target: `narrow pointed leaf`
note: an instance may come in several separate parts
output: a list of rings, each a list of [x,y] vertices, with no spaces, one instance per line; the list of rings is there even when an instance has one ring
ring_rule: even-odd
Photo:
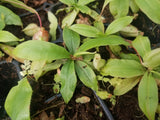
[[[61,2],[65,4],[70,6],[76,3],[76,0],[58,0]]]
[[[18,82],[18,85],[12,88],[9,93],[6,99],[5,104],[5,109],[7,113],[10,117],[13,120],[30,120],[30,106],[32,91],[31,87],[27,79],[28,78],[23,78],[22,80]]]
[[[158,0],[135,0],[136,3],[143,12],[154,22],[158,24],[160,24],[160,16],[159,12],[160,8],[160,1]]]
[[[106,31],[107,36],[108,35],[113,34],[119,31],[124,28],[132,22],[133,18],[132,16],[124,16],[126,17],[119,18],[113,21],[108,27]]]
[[[146,55],[144,54],[146,54],[151,51],[150,41],[149,41],[148,37],[138,36],[132,43],[133,46],[137,51],[142,58]]]
[[[0,42],[9,42],[18,41],[22,41],[24,39],[20,39],[15,36],[11,33],[7,31],[0,31]]]
[[[83,6],[88,4],[96,0],[78,0],[78,5],[83,5]]]
[[[81,11],[81,12],[89,15],[90,13],[91,15],[91,9],[87,6],[80,5],[76,7]]]
[[[63,37],[65,44],[70,52],[72,54],[76,53],[75,52],[78,48],[80,44],[80,38],[79,34],[73,31],[66,27],[65,27],[63,31]]]
[[[139,8],[136,3],[135,0],[130,0],[130,7],[133,13],[137,13],[139,10]]]
[[[160,48],[157,48],[147,53],[143,58],[144,63],[143,63],[146,67],[153,68],[154,68],[160,65]]]
[[[58,26],[58,22],[57,19],[54,14],[50,11],[48,11],[48,19],[50,23],[49,27],[50,29],[50,31],[49,32],[52,37],[52,41],[55,41],[56,39],[56,31]]]
[[[10,25],[17,25],[21,26],[22,24],[22,22],[19,16],[17,15],[9,9],[5,7],[0,5],[0,19],[3,15],[5,24]]]
[[[104,68],[102,68],[101,73],[104,75],[110,75],[116,77],[129,78],[143,75],[145,72],[145,68],[138,62],[134,60],[126,60],[120,59],[122,60],[118,59],[112,59],[108,60],[108,61]]]
[[[99,37],[94,39],[89,39],[84,43],[80,46],[77,52],[78,53],[79,52],[83,52],[92,48],[101,46],[112,45],[129,45],[129,43],[125,41],[124,40],[124,39],[118,36],[112,35],[108,36]]]
[[[137,85],[140,79],[140,77],[134,77],[132,78],[128,78],[124,79],[118,78],[120,82],[119,84],[115,84],[117,85],[113,87],[115,87],[114,90],[114,95],[119,96],[124,94],[131,90],[131,89]]]
[[[103,11],[105,7],[109,4],[110,1],[113,1],[111,0],[105,0],[103,5],[102,10]]]
[[[98,89],[98,83],[96,79],[96,76],[93,70],[85,63],[81,61],[76,61],[75,66],[76,72],[79,78],[83,83],[85,85],[88,87],[89,87],[94,90],[97,91]]]
[[[62,68],[60,75],[61,85],[61,89],[60,91],[65,102],[66,103],[68,103],[72,97],[76,87],[77,80],[74,67],[74,61],[68,61]]]
[[[50,61],[58,59],[69,58],[70,58],[70,53],[64,49],[64,48],[52,43],[47,42],[43,41],[33,40],[29,40],[31,41],[24,42],[16,47],[13,51],[13,54],[18,57],[30,60],[43,60]]]
[[[129,0],[112,0],[109,5],[110,11],[115,18],[118,18],[123,17],[127,15],[129,10]]]
[[[97,37],[98,35],[101,31],[95,27],[83,24],[75,24],[73,25],[69,28],[76,32],[80,34],[81,35],[88,37]]]
[[[155,114],[158,104],[158,88],[156,82],[151,73],[146,72],[141,81],[139,85],[138,92],[138,97],[139,105],[141,109],[147,117],[150,120],[155,120]]]
[[[72,24],[74,21],[79,11],[73,10],[73,11],[67,14],[67,16],[65,16],[65,17],[62,21],[62,28],[66,27],[64,26],[68,26],[72,25]]]

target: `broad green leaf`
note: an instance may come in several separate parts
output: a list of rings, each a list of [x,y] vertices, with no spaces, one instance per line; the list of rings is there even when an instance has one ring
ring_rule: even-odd
[[[8,42],[19,41],[23,41],[25,39],[20,39],[15,36],[11,33],[7,31],[0,31],[0,42]]]
[[[118,18],[123,17],[127,15],[129,10],[129,0],[112,0],[111,2],[110,0],[109,8],[112,15],[116,18]]]
[[[70,53],[64,49],[64,48],[52,43],[47,42],[43,41],[33,40],[29,40],[31,41],[24,42],[20,44],[13,50],[13,54],[18,57],[26,59],[35,61],[36,59],[36,61],[43,60],[50,61],[58,59],[69,58],[70,58]]]
[[[5,109],[7,113],[10,117],[13,120],[30,120],[30,105],[32,93],[32,89],[27,79],[28,78],[23,78],[23,79],[19,81],[17,86],[13,87],[10,91],[6,99],[5,104]]]
[[[114,1],[112,0],[105,0],[102,8],[102,11],[104,11],[104,9],[108,4],[110,1]]]
[[[83,83],[83,84],[92,89],[96,91],[98,90],[98,83],[96,79],[96,76],[93,70],[85,63],[81,61],[76,61],[75,66],[76,72],[79,78]]]
[[[120,83],[118,85],[117,83],[114,87],[114,95],[119,96],[124,94],[131,90],[132,88],[136,86],[140,79],[140,77],[132,77],[134,78],[129,78],[123,79],[119,78],[116,80]]]
[[[151,73],[152,73],[154,78],[160,80],[160,72],[155,71],[151,71]]]
[[[75,7],[78,8],[81,12],[89,15],[90,13],[91,15],[91,9],[89,7],[80,5]]]
[[[143,77],[139,85],[138,92],[138,97],[139,105],[141,109],[147,117],[150,120],[155,120],[155,114],[158,104],[158,88],[156,82],[151,73],[146,72]]]
[[[8,3],[14,6],[15,7],[19,8],[24,9],[32,13],[38,14],[36,10],[35,10],[31,7],[28,6],[22,2],[18,0],[0,0],[3,2]]]
[[[124,28],[132,22],[133,18],[132,16],[124,16],[126,17],[122,17],[115,20],[109,25],[106,31],[107,36],[108,35],[113,34],[119,31]]]
[[[124,53],[120,53],[119,55],[121,59],[135,60],[136,61],[140,62],[139,57],[135,54],[130,53],[126,54]]]
[[[143,12],[154,22],[158,24],[160,24],[160,13],[159,15],[160,7],[160,1],[158,0],[135,0],[136,3]]]
[[[75,52],[78,48],[80,44],[80,38],[79,34],[73,31],[66,27],[65,27],[63,31],[63,39],[65,43],[65,44],[72,55],[73,54],[75,53]]]
[[[70,26],[74,21],[79,11],[74,10],[68,14],[67,13],[67,17],[66,15],[65,17],[62,21],[62,28],[64,28],[66,26]]]
[[[129,43],[125,41],[124,40],[124,39],[118,36],[114,35],[109,35],[111,36],[106,36],[100,37],[93,39],[89,39],[84,43],[80,46],[77,52],[78,53],[79,52],[83,52],[92,48],[101,46],[112,45],[123,45],[121,44],[125,45],[129,45]]]
[[[104,25],[102,21],[95,21],[94,23],[94,27],[96,27],[99,31],[100,29],[100,32],[104,33],[104,28],[105,30]]]
[[[75,72],[74,63],[74,61],[66,61],[68,62],[64,64],[61,70],[60,76],[61,84],[61,89],[60,91],[65,102],[66,103],[68,103],[72,97],[76,87],[77,80]]]
[[[96,21],[102,21],[106,18],[103,17],[94,10],[91,10],[91,13],[88,15],[90,16]]]
[[[146,67],[153,68],[154,68],[160,65],[160,48],[157,48],[151,51],[146,54],[145,55],[143,58],[144,63],[143,63]]]
[[[129,2],[130,6],[130,7],[133,13],[137,13],[139,10],[139,8],[136,3],[135,0],[130,0],[130,4]]]
[[[78,5],[83,5],[83,6],[88,4],[96,0],[78,0]]]
[[[132,43],[133,46],[137,51],[142,58],[146,55],[144,54],[146,54],[151,51],[151,47],[150,42],[148,38],[149,37],[140,36],[136,37],[136,38]]]
[[[10,25],[17,25],[22,26],[22,22],[19,16],[17,15],[9,9],[1,5],[0,6],[0,19],[3,15],[5,24]]]
[[[58,0],[61,2],[69,6],[76,4],[76,0]]]
[[[0,19],[0,31],[4,29],[5,27],[5,21],[2,19]]]
[[[98,35],[101,31],[98,29],[92,26],[91,26],[84,24],[75,24],[73,25],[69,28],[76,32],[80,34],[81,35],[88,37],[97,37]]]
[[[105,66],[101,71],[102,75],[110,75],[116,77],[129,78],[143,75],[145,72],[145,68],[138,62],[134,60],[130,60],[116,59],[110,59]]]
[[[58,26],[58,22],[56,16],[50,11],[48,11],[48,19],[50,23],[49,27],[50,29],[50,31],[49,32],[52,37],[52,41],[55,41],[56,39],[56,31]]]

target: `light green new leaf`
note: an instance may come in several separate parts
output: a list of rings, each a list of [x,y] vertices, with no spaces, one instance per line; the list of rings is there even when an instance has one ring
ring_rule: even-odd
[[[131,90],[134,86],[136,86],[139,81],[141,77],[132,77],[134,78],[129,78],[123,79],[119,78],[116,80],[120,83],[118,84],[117,84],[113,87],[115,87],[114,90],[114,95],[119,96],[124,94]]]
[[[112,15],[116,18],[118,18],[123,17],[127,15],[129,10],[129,1],[131,0],[112,0],[111,2],[110,0],[109,8]]]
[[[140,36],[136,37],[136,38],[132,43],[133,46],[137,51],[142,58],[146,55],[144,54],[146,54],[151,51],[150,41],[149,41],[148,37]]]
[[[98,29],[92,26],[91,26],[84,24],[75,24],[73,25],[69,28],[76,32],[80,34],[81,35],[88,37],[98,37],[98,34],[102,32]]]
[[[12,88],[9,93],[6,99],[5,104],[5,109],[7,113],[10,117],[13,120],[30,120],[30,103],[31,99],[32,91],[31,87],[27,79],[28,78],[23,78],[22,80],[18,82],[18,85]]]
[[[64,28],[66,26],[70,26],[74,21],[79,11],[77,11],[74,9],[73,11],[68,14],[67,13],[67,17],[66,15],[65,17],[62,21],[62,28]]]
[[[52,43],[47,42],[43,41],[33,40],[29,40],[31,41],[23,42],[23,43],[18,45],[13,51],[13,54],[18,57],[21,58],[22,58],[35,61],[36,59],[36,61],[43,60],[50,61],[58,59],[69,58],[70,58],[70,53],[64,49],[64,48]]]
[[[24,9],[32,13],[34,13],[38,14],[36,10],[31,7],[28,6],[22,2],[18,0],[0,0],[3,2],[8,3],[14,6],[15,7],[19,8]]]
[[[160,48],[157,48],[151,51],[146,54],[145,55],[143,58],[144,63],[143,63],[146,67],[153,68],[154,68],[160,65]]]
[[[138,92],[138,97],[139,105],[141,109],[147,117],[150,120],[155,120],[155,114],[158,104],[158,89],[157,84],[151,73],[146,72],[143,77],[139,85]]]
[[[130,7],[133,13],[137,13],[139,10],[139,8],[136,3],[135,0],[130,0]]]
[[[61,2],[69,6],[70,6],[76,3],[76,0],[58,0]]]
[[[75,52],[78,48],[80,44],[80,38],[79,34],[73,31],[66,27],[65,27],[63,31],[63,37],[65,44],[70,52],[72,54],[76,53]]]
[[[55,16],[51,11],[48,11],[48,19],[50,23],[49,27],[50,29],[50,31],[49,32],[52,37],[52,41],[55,41],[56,39],[56,32],[58,24],[57,18]]]
[[[99,30],[100,30],[101,33],[104,33],[104,28],[105,30],[104,26],[103,21],[95,21],[94,23],[94,27],[95,27]]]
[[[5,7],[0,5],[0,19],[3,15],[5,24],[10,25],[17,25],[21,26],[22,24],[22,22],[19,16],[17,15],[9,9]]]
[[[8,42],[19,41],[23,41],[25,39],[20,39],[15,36],[11,33],[7,31],[0,31],[0,42]]]
[[[111,36],[106,36],[100,37],[93,39],[88,39],[86,42],[81,45],[77,51],[77,54],[79,52],[83,52],[92,48],[101,46],[112,45],[129,45],[129,43],[125,41],[124,40],[124,39],[118,36],[114,35],[109,35]]]
[[[65,102],[66,103],[68,103],[72,97],[76,87],[77,80],[75,72],[74,63],[74,61],[69,61],[65,64],[64,65],[61,70],[60,76],[61,84],[61,89],[60,91]]]
[[[159,15],[160,7],[160,1],[158,0],[135,0],[136,3],[143,12],[154,22],[158,24],[160,24],[160,13]]]
[[[98,89],[98,83],[96,79],[96,76],[93,70],[85,63],[81,61],[76,61],[75,66],[76,72],[79,78],[83,83],[85,85],[88,87],[89,87],[94,90],[97,91]]]
[[[143,75],[145,72],[145,68],[138,62],[134,60],[130,60],[116,59],[110,59],[105,66],[101,71],[102,75],[110,75],[116,77],[129,78]]]
[[[115,20],[109,25],[106,31],[107,36],[108,35],[113,34],[119,31],[128,25],[132,22],[133,18],[132,16],[124,16],[126,17],[122,17]]]
[[[83,5],[83,6],[88,4],[96,0],[78,0],[78,5]]]

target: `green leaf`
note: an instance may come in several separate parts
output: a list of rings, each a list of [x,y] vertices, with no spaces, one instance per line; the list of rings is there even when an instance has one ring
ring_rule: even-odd
[[[69,28],[76,32],[80,34],[81,35],[88,37],[97,37],[98,35],[101,31],[98,29],[92,26],[87,25],[83,24],[75,24],[73,25]]]
[[[146,55],[144,54],[146,54],[151,51],[151,47],[150,42],[148,38],[148,37],[139,36],[137,37],[136,38],[132,43],[133,46],[137,51],[142,58]]]
[[[3,30],[5,27],[5,22],[1,17],[0,19],[0,30]]]
[[[11,33],[7,31],[0,31],[0,42],[8,42],[19,41],[23,41],[25,39],[20,39],[15,36]]]
[[[115,20],[109,25],[106,31],[107,36],[108,35],[113,34],[119,31],[124,28],[132,22],[133,18],[132,16],[124,16],[126,17],[122,17]]]
[[[143,75],[145,72],[145,68],[138,62],[134,60],[130,60],[116,59],[110,59],[105,66],[101,71],[102,75],[110,75],[116,77],[129,78]]]
[[[158,0],[135,0],[136,3],[143,12],[154,22],[158,24],[160,24],[160,16],[159,12],[160,8],[160,1]]]
[[[61,70],[60,76],[61,84],[61,89],[60,91],[65,102],[66,103],[68,103],[72,97],[76,87],[77,80],[75,72],[74,63],[74,61],[69,61],[65,64],[64,64]]]
[[[137,13],[139,10],[139,8],[136,3],[135,0],[130,0],[130,7],[133,13]]]
[[[69,6],[74,5],[72,4],[76,4],[76,0],[58,0],[61,2]]]
[[[143,58],[144,63],[143,63],[146,67],[153,68],[154,68],[160,65],[160,48],[157,48],[151,51],[146,54],[145,55]]]
[[[67,13],[67,17],[66,15],[65,17],[62,21],[62,28],[64,28],[66,26],[70,26],[74,21],[79,11],[74,10],[68,14]]]
[[[111,36],[106,36],[100,37],[93,39],[89,39],[84,43],[80,46],[77,52],[78,53],[79,52],[83,52],[92,48],[101,46],[112,45],[121,45],[121,44],[125,45],[129,45],[129,43],[125,41],[124,40],[124,39],[118,36],[114,35],[109,35]]]
[[[6,99],[5,104],[5,108],[7,113],[10,117],[13,120],[30,120],[30,105],[32,93],[32,90],[30,85],[27,79],[28,78],[23,78],[23,79],[19,81],[17,86],[13,87],[10,91]]]
[[[115,87],[114,90],[114,95],[119,96],[124,94],[131,90],[131,89],[137,85],[140,79],[140,77],[132,77],[134,78],[129,78],[123,79],[119,78],[116,80],[120,83],[118,84],[117,84],[113,87]]]
[[[121,59],[135,60],[136,61],[140,62],[139,57],[135,54],[130,53],[126,54],[124,53],[120,53],[119,55]]]
[[[8,3],[14,6],[15,7],[19,8],[24,9],[32,13],[34,13],[38,14],[36,10],[35,10],[31,7],[28,6],[22,2],[18,0],[0,0],[3,2]]]
[[[155,120],[155,114],[158,104],[158,89],[157,84],[151,73],[146,72],[143,77],[139,85],[138,92],[138,97],[139,105],[141,109],[147,117],[150,120]]]
[[[13,50],[13,54],[18,57],[26,59],[35,61],[36,59],[36,61],[43,60],[50,61],[58,59],[69,58],[70,58],[70,53],[64,49],[64,48],[52,43],[47,42],[43,41],[33,40],[29,40],[31,41],[24,42],[20,44]]]
[[[98,83],[96,79],[96,76],[93,70],[85,63],[81,61],[76,61],[75,66],[76,72],[79,78],[83,83],[83,84],[92,89],[96,91],[98,90]]]
[[[91,9],[90,8],[86,6],[79,5],[75,7],[78,8],[81,12],[89,15],[90,13],[91,15]]]
[[[56,32],[58,24],[57,18],[55,16],[51,11],[48,11],[48,19],[50,23],[49,27],[50,29],[50,31],[49,32],[52,37],[52,41],[55,41],[56,39]]]
[[[110,0],[109,8],[112,15],[116,18],[118,18],[123,17],[127,15],[129,10],[129,0],[112,0],[111,2]]]
[[[155,71],[151,71],[152,75],[153,75],[154,79],[156,79],[160,80],[160,72]]]
[[[83,5],[83,6],[88,4],[96,0],[78,0],[78,5]]]
[[[72,55],[73,54],[75,53],[75,52],[78,48],[80,44],[80,38],[79,34],[71,30],[66,27],[65,27],[63,31],[63,39],[65,43],[65,44]]]
[[[94,23],[94,27],[95,27],[99,30],[100,30],[101,33],[104,33],[104,28],[105,30],[104,25],[102,21],[95,21]]]
[[[5,7],[0,5],[0,17],[2,17],[3,15],[5,24],[10,25],[17,25],[22,26],[22,22],[19,16],[17,15],[9,9]]]
[[[91,13],[88,15],[90,16],[96,21],[102,21],[106,19],[103,17],[94,10],[91,9]]]

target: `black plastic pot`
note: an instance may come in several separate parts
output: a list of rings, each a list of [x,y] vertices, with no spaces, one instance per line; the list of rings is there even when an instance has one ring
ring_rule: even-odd
[[[16,61],[11,62],[1,61],[0,64],[0,118],[1,120],[4,116],[5,118],[6,113],[4,109],[4,104],[6,97],[10,90],[13,86],[17,85],[18,81],[22,78],[19,73],[20,71],[19,63]]]

